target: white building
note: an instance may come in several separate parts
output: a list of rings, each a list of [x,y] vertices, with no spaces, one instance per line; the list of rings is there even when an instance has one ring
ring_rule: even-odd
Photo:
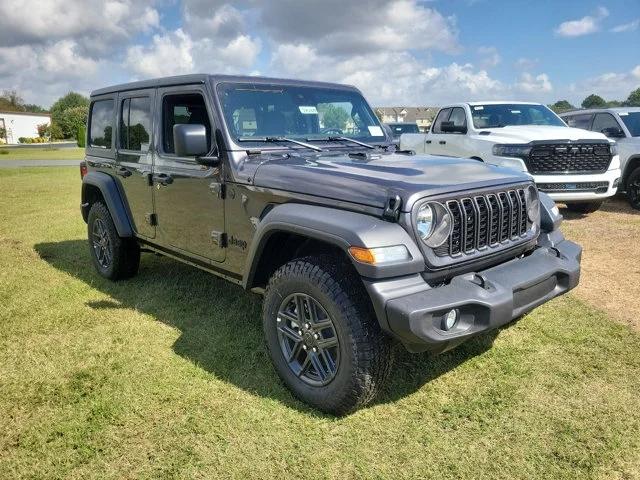
[[[6,138],[0,138],[0,143],[17,144],[20,137],[38,137],[37,126],[41,124],[51,124],[51,119],[50,114],[21,112],[10,112],[0,111],[0,129],[4,128],[6,132]]]

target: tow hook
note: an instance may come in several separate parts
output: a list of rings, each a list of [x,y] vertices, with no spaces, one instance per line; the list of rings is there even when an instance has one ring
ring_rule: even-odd
[[[392,196],[394,197],[389,197],[382,216],[385,220],[392,221],[398,221],[399,215],[401,204],[401,199],[399,195]]]

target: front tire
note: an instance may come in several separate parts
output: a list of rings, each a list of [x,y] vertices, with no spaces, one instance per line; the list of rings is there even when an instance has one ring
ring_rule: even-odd
[[[567,203],[566,205],[568,210],[576,213],[587,214],[592,213],[598,210],[601,206],[603,202],[601,201],[595,201],[591,202],[585,202]]]
[[[140,249],[138,243],[133,238],[123,238],[119,236],[107,207],[101,202],[97,202],[92,205],[88,215],[88,235],[90,254],[95,268],[100,275],[111,280],[118,280],[132,277],[138,272],[140,257]]]
[[[324,255],[293,260],[278,269],[271,278],[265,293],[263,309],[263,325],[266,345],[277,373],[296,397],[322,411],[337,415],[344,415],[368,403],[376,396],[389,374],[392,358],[391,340],[382,332],[372,310],[370,302],[362,284],[349,265],[331,256]]]
[[[633,209],[640,210],[640,167],[637,167],[629,176],[626,186],[626,191],[629,202]]]

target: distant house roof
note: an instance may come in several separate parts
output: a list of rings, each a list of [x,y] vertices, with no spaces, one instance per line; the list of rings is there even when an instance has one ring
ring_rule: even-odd
[[[46,112],[40,113],[28,112],[14,111],[10,111],[0,110],[0,114],[9,115],[13,115],[34,116],[44,116],[49,117],[52,115],[49,113],[44,113]]]
[[[375,110],[383,116],[402,117],[404,122],[416,122],[421,120],[425,120],[429,121],[433,119],[438,110],[436,107],[376,107]]]

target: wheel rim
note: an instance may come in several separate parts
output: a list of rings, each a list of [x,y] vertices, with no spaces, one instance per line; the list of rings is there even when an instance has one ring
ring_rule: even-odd
[[[324,386],[331,382],[337,373],[340,359],[338,338],[333,321],[324,308],[312,296],[296,293],[289,296],[282,302],[277,315],[277,331],[280,348],[286,362],[293,373],[304,382],[313,386]]]
[[[627,187],[630,202],[632,205],[636,205],[640,204],[640,178],[629,183],[628,188]]]
[[[104,221],[98,218],[94,221],[92,231],[92,243],[98,264],[103,268],[107,268],[111,265],[112,257],[112,244]]]

